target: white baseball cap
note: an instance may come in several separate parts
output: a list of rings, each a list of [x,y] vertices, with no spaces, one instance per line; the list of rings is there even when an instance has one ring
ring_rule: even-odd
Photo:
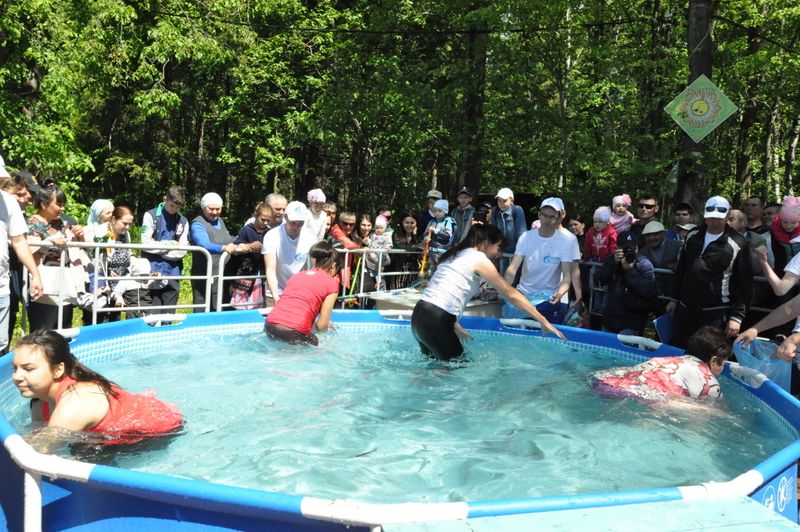
[[[560,198],[556,197],[550,197],[543,200],[540,206],[540,209],[546,207],[550,207],[557,211],[557,212],[561,212],[565,211],[564,204]]]
[[[730,204],[726,198],[719,196],[716,196],[709,198],[705,204],[704,213],[704,218],[726,218],[730,209]]]
[[[497,193],[495,197],[496,198],[498,198],[502,200],[506,200],[510,198],[513,199],[514,195],[511,189],[509,188],[501,188]]]
[[[308,210],[304,203],[297,201],[291,201],[287,206],[285,210],[285,215],[287,220],[292,221],[305,221],[307,218]]]

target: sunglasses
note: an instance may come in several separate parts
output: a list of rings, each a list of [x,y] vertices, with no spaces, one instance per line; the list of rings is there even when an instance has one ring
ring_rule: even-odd
[[[656,204],[649,204],[639,203],[638,206],[640,209],[651,210],[649,209],[654,209],[656,206]]]
[[[712,206],[707,206],[709,207],[705,207],[705,212],[706,212],[710,213],[715,211],[721,213],[725,213],[729,211],[728,207]]]

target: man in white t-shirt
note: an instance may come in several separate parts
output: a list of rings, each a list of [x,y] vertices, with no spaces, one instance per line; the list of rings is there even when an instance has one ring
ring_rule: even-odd
[[[512,259],[504,276],[509,283],[513,282],[518,270],[522,267],[520,279],[517,288],[530,299],[551,322],[560,323],[564,313],[564,307],[560,304],[567,294],[572,283],[573,262],[580,259],[580,251],[576,236],[571,233],[558,230],[562,221],[564,209],[563,201],[559,198],[553,197],[544,200],[541,204],[539,212],[540,227],[525,232],[519,239]],[[508,304],[503,310],[506,317],[516,317]]]
[[[264,236],[262,248],[262,254],[264,258],[268,292],[267,297],[267,306],[271,306],[278,301],[281,292],[290,277],[303,269],[306,264],[310,248],[317,240],[314,234],[304,227],[305,221],[308,215],[308,210],[302,202],[294,201],[285,206],[284,221],[281,225],[270,230]]]
[[[42,284],[37,266],[26,240],[27,230],[27,224],[15,197],[4,191],[0,191],[0,252],[0,354],[4,354],[7,350],[9,340],[8,325],[10,306],[9,249],[9,242],[13,247],[19,260],[30,273],[30,295],[32,300],[37,300],[43,294]]]

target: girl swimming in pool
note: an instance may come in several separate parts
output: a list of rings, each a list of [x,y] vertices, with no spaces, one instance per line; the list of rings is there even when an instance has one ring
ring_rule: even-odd
[[[296,274],[289,279],[278,301],[267,317],[264,329],[270,337],[291,343],[306,343],[317,346],[320,340],[312,331],[312,323],[318,332],[334,327],[330,319],[339,289],[338,275],[341,268],[340,256],[330,243],[323,241],[313,244],[308,253],[313,262],[313,267]]]
[[[80,363],[70,351],[67,341],[53,330],[37,330],[19,340],[14,351],[12,380],[23,397],[31,399],[32,420],[46,422],[46,427],[31,433],[27,438],[30,444],[41,452],[47,452],[57,447],[68,437],[68,433],[87,432],[101,435],[108,444],[129,444],[138,442],[146,437],[164,435],[178,430],[182,424],[182,417],[179,411],[148,393],[132,394]]]
[[[464,350],[458,335],[469,338],[465,330],[457,323],[468,301],[478,292],[482,280],[491,284],[511,303],[541,323],[543,335],[548,331],[563,339],[563,334],[552,326],[548,320],[530,303],[526,297],[504,280],[491,260],[500,256],[504,239],[502,233],[496,226],[476,224],[472,226],[463,240],[448,250],[441,256],[437,269],[413,311],[411,321],[412,331],[423,353],[441,360],[449,360],[461,355]]]
[[[721,331],[711,326],[704,326],[688,338],[685,356],[654,357],[647,361],[634,366],[614,368],[595,372],[591,375],[594,385],[601,394],[619,397],[634,397],[654,402],[663,401],[673,397],[716,398],[722,395],[717,377],[723,370],[725,361],[731,356],[731,344]]]

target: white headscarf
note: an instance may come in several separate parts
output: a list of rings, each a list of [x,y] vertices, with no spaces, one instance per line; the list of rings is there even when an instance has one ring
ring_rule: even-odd
[[[200,202],[200,206],[202,210],[211,205],[216,205],[223,206],[223,201],[220,195],[214,192],[209,192],[202,197]]]
[[[94,201],[90,208],[89,215],[87,221],[87,226],[96,225],[101,223],[99,218],[102,211],[108,208],[114,209],[113,203],[107,199],[99,199]]]

